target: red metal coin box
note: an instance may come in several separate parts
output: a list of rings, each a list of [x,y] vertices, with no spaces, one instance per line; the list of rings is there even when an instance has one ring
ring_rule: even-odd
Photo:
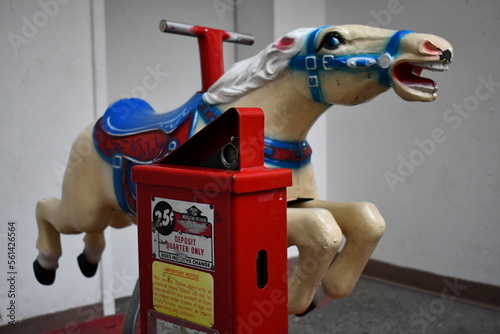
[[[134,167],[132,180],[137,183],[138,227],[139,232],[140,302],[141,333],[287,333],[287,280],[286,187],[291,185],[291,171],[287,169],[270,169],[263,166],[263,115],[260,109],[230,109],[180,147],[159,164]],[[229,142],[236,143],[229,154],[233,157],[238,156],[235,170],[200,167],[214,155],[223,154]]]

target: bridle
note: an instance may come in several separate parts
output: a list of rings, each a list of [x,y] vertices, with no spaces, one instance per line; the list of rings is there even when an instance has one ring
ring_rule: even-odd
[[[312,97],[317,102],[327,104],[331,104],[323,100],[320,84],[319,75],[320,70],[342,69],[342,68],[362,70],[376,68],[380,69],[379,83],[385,86],[390,86],[389,69],[393,63],[395,54],[397,54],[400,42],[403,36],[410,33],[414,33],[414,31],[404,30],[397,31],[390,39],[383,54],[377,55],[366,55],[344,56],[335,57],[334,55],[316,55],[316,51],[317,39],[321,30],[330,26],[324,26],[312,31],[307,38],[306,55],[297,55],[290,59],[289,63],[289,67],[293,69],[304,70],[308,71],[308,83]]]

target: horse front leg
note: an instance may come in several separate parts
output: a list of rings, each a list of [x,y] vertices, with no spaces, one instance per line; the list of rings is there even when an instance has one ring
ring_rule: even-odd
[[[287,208],[287,224],[288,246],[296,245],[299,251],[298,263],[288,280],[288,312],[294,314],[302,313],[307,310],[314,296],[320,282],[329,266],[339,247],[342,240],[342,233],[331,213],[326,210],[318,208]]]
[[[328,297],[336,299],[344,297],[350,294],[353,290],[365,266],[383,234],[385,230],[385,222],[382,216],[376,207],[372,203],[364,202],[350,202],[342,203],[317,200],[309,200],[297,205],[304,208],[323,208],[329,211],[334,217],[346,239],[345,244],[342,250],[326,273],[322,281],[324,291]],[[329,300],[315,301],[320,306]]]

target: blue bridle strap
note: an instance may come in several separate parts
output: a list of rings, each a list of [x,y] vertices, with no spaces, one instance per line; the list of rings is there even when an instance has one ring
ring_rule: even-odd
[[[389,69],[392,64],[394,57],[398,51],[400,42],[403,36],[410,33],[414,33],[414,31],[404,30],[400,30],[395,33],[391,38],[386,48],[386,51],[377,61],[378,66],[381,67],[381,71],[379,79],[382,85],[390,86]],[[384,62],[384,57],[387,58],[387,62]]]
[[[312,31],[307,38],[306,55],[297,55],[290,59],[289,63],[289,67],[293,69],[298,69],[307,70],[308,74],[308,83],[313,100],[319,103],[328,104],[323,98],[319,78],[318,70],[331,70],[335,68],[345,68],[362,70],[377,67],[380,69],[379,82],[385,86],[390,86],[389,69],[393,61],[393,57],[397,54],[400,42],[403,36],[414,31],[404,30],[397,31],[391,38],[388,43],[384,54],[378,55],[365,54],[349,56],[342,56],[336,57],[332,55],[316,55],[316,51],[317,39],[321,30],[329,26],[325,26]]]
[[[317,37],[322,29],[329,26],[325,26],[317,29],[310,33],[307,43],[307,55],[304,62],[305,66],[308,71],[308,82],[312,96],[315,102],[324,103],[324,101],[321,90],[320,86],[319,77],[317,70],[318,67],[316,63],[317,62],[315,54],[316,54]]]

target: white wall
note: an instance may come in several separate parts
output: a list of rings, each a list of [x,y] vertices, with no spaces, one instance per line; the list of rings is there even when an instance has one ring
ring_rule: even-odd
[[[92,121],[94,113],[92,33],[90,1],[0,1],[0,145],[2,160],[0,167],[0,280],[0,325],[7,323],[10,319],[6,317],[7,303],[14,299],[16,306],[16,320],[97,302],[101,299],[99,279],[87,280],[79,271],[76,259],[83,249],[82,236],[65,236],[62,241],[63,253],[55,284],[49,287],[40,285],[33,275],[32,264],[38,254],[35,245],[37,233],[34,211],[36,202],[43,197],[60,197],[62,174],[71,143],[84,126]],[[8,298],[7,273],[7,223],[12,219],[16,224],[16,298]],[[53,5],[42,6],[38,3]]]
[[[455,47],[455,57],[448,73],[423,73],[435,79],[441,87],[437,101],[432,103],[408,103],[401,100],[391,91],[364,105],[353,107],[334,107],[329,111],[328,126],[328,196],[330,200],[367,200],[376,203],[387,222],[387,230],[374,255],[375,259],[393,264],[500,286],[500,205],[500,131],[500,71],[498,66],[500,19],[500,3],[496,1],[411,1],[407,0],[343,1],[328,0],[327,17],[332,24],[369,23],[393,29],[407,29],[439,35],[449,40]],[[446,140],[430,147],[421,162],[417,160],[419,148],[415,142],[431,140],[433,129],[442,129]],[[411,156],[416,165],[413,170],[398,170],[402,158],[409,160]],[[387,171],[401,176],[404,182],[386,182]],[[490,77],[495,83],[489,92],[481,81]],[[452,111],[461,106],[466,112],[464,117]],[[456,119],[450,120],[451,112]]]

